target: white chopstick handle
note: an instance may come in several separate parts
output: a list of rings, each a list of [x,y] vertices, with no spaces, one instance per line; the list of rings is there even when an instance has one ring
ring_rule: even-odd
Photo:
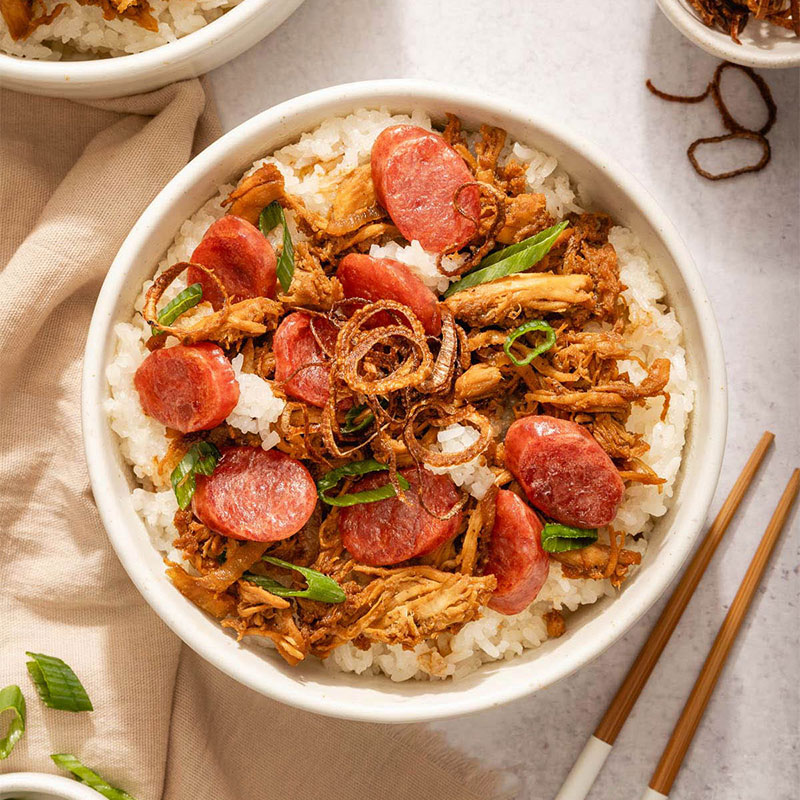
[[[655,790],[650,787],[648,787],[642,797],[642,800],[668,800],[668,796],[661,793]]]
[[[595,736],[591,736],[572,768],[555,799],[556,800],[585,800],[605,762],[613,746],[605,742]]]

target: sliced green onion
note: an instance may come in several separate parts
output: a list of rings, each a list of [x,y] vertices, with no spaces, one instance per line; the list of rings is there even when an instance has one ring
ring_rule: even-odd
[[[80,782],[94,790],[109,800],[134,800],[134,798],[126,792],[112,786],[94,771],[84,766],[73,754],[52,754],[51,758],[57,766],[70,772],[80,780]]]
[[[555,553],[581,549],[595,542],[598,537],[597,529],[582,529],[555,523],[546,523],[541,534],[541,541],[543,549],[547,552]]]
[[[373,459],[367,459],[363,461],[346,464],[327,473],[317,481],[317,487],[320,499],[327,504],[335,506],[350,506],[362,503],[374,502],[396,496],[396,491],[392,485],[388,484],[368,490],[333,497],[329,497],[326,492],[334,487],[345,477],[361,476],[378,471],[387,470],[388,466]],[[402,476],[398,474],[398,482],[404,491],[409,488],[408,481]]]
[[[344,423],[341,427],[341,430],[346,433],[353,433],[361,430],[373,422],[374,416],[366,404],[360,404],[350,408],[346,413]],[[357,418],[363,414],[360,420]],[[368,413],[364,414],[365,410]]]
[[[175,298],[165,305],[159,313],[157,318],[159,323],[163,325],[170,325],[182,314],[199,303],[202,299],[203,293],[201,283],[194,283],[179,293]],[[165,332],[156,326],[151,326],[153,335],[156,336]]]
[[[280,597],[300,597],[327,603],[336,604],[343,602],[346,598],[345,593],[339,584],[328,576],[316,570],[300,566],[272,557],[265,556],[262,560],[274,565],[299,572],[306,580],[307,588],[302,590],[293,590],[270,578],[247,572],[243,575],[243,578]]]
[[[0,690],[0,717],[7,711],[11,712],[12,716],[5,734],[0,740],[0,760],[7,758],[17,742],[22,736],[25,730],[26,706],[24,697],[19,687],[15,685],[10,685]]]
[[[31,661],[26,662],[27,669],[33,681],[40,698],[45,705],[51,708],[74,712],[93,711],[93,706],[82,684],[74,672],[64,661],[59,658],[38,653],[26,652]]]
[[[449,287],[445,293],[445,297],[468,288],[521,272],[536,264],[549,252],[561,233],[569,225],[566,220],[529,238],[491,254],[481,261],[477,268]]]
[[[372,412],[368,410],[368,405],[364,403],[352,407],[346,412],[344,423],[341,427],[342,432],[347,433],[353,433],[361,430],[373,422],[374,416]],[[388,404],[384,397],[380,397],[378,400],[381,406],[385,408]],[[364,415],[360,420],[358,419],[363,413]],[[369,413],[364,414],[365,410]]]
[[[212,475],[220,457],[220,453],[216,446],[210,442],[202,441],[193,444],[181,461],[171,473],[171,484],[181,510],[188,507],[194,494],[196,486],[196,473],[208,476]]]
[[[503,346],[504,352],[516,366],[526,366],[535,358],[551,349],[556,341],[556,334],[552,327],[543,320],[533,320],[523,324],[514,330],[507,336]],[[511,347],[516,340],[533,331],[540,331],[545,333],[545,340],[537,346],[530,350],[523,359],[518,360],[512,352]]]
[[[259,228],[265,236],[280,224],[283,228],[283,248],[277,262],[277,277],[284,292],[288,292],[291,284],[294,272],[294,250],[283,208],[276,200],[262,210],[259,219]]]

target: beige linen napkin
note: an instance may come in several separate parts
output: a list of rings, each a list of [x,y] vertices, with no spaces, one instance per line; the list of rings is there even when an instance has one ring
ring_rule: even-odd
[[[0,685],[19,683],[28,699],[28,731],[0,771],[57,771],[48,754],[69,751],[139,800],[235,800],[400,799],[463,800],[503,796],[498,779],[451,750],[423,726],[389,727],[331,720],[288,708],[246,690],[202,661],[164,626],[131,585],[107,541],[92,500],[83,456],[79,412],[82,351],[92,309],[103,278],[125,235],[156,192],[195,154],[218,135],[218,123],[200,81],[188,81],[143,96],[85,104],[32,97],[0,90],[0,510]],[[74,714],[47,709],[38,701],[25,669],[25,650],[60,656],[80,675],[96,707],[94,713]]]

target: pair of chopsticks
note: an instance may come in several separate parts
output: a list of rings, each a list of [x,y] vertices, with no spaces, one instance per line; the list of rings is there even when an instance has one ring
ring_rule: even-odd
[[[765,432],[748,460],[651,633],[599,724],[572,768],[555,800],[584,800],[603,766],[618,735],[680,619],[774,439],[773,433]],[[800,487],[800,470],[795,469],[773,514],[667,745],[642,800],[666,800],[721,672]]]

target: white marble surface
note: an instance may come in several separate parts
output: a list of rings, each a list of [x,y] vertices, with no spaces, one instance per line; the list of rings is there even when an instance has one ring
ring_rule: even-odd
[[[764,73],[778,103],[779,119],[770,137],[774,158],[765,173],[709,184],[692,173],[683,151],[693,138],[722,131],[712,105],[676,106],[656,100],[643,88],[646,76],[667,90],[698,92],[717,63],[681,37],[647,0],[527,0],[308,0],[292,18],[258,46],[211,75],[226,130],[281,100],[324,86],[380,77],[420,77],[502,93],[569,124],[615,156],[651,191],[682,232],[702,272],[717,314],[726,350],[730,385],[729,438],[719,492],[725,494],[764,428],[777,435],[775,447],[729,538],[723,545],[624,730],[591,796],[592,800],[640,797],[791,468],[800,460],[800,235],[799,71]],[[798,526],[795,513],[794,527],[780,544],[672,793],[675,800],[796,800],[800,795],[800,646]],[[510,774],[519,786],[519,798],[551,799],[655,620],[655,608],[623,640],[573,677],[511,706],[437,725],[453,744]],[[752,92],[732,76],[729,82],[741,109],[759,109]]]

